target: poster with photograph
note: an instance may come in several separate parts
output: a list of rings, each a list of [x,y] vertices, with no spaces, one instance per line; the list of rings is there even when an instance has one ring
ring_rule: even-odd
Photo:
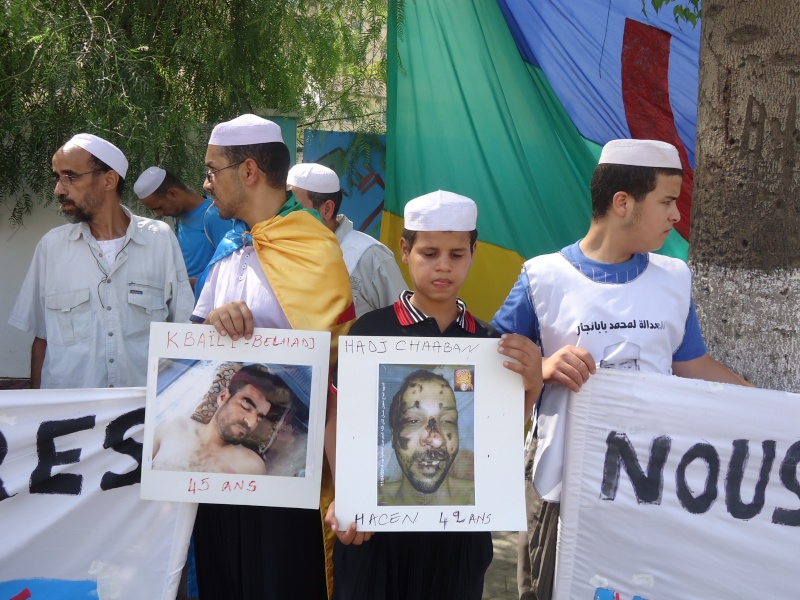
[[[497,353],[497,340],[464,338],[347,337],[343,338],[339,350],[337,441],[336,514],[342,529],[354,521],[361,531],[438,531],[519,530],[525,528],[523,473],[523,419],[524,391],[521,377],[503,367],[503,356]]]
[[[441,506],[475,506],[474,455],[474,365],[420,365],[380,364],[378,379],[378,440],[377,485],[379,506],[400,506],[417,505],[427,501]]]
[[[289,330],[256,329],[252,338],[235,341],[217,334],[212,326],[159,323],[152,325],[151,332],[142,473],[142,498],[196,502],[316,508],[319,504],[330,333]]]

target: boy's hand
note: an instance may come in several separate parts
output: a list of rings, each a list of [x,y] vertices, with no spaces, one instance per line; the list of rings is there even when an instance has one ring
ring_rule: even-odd
[[[222,336],[229,335],[234,342],[242,336],[249,340],[252,336],[254,327],[254,322],[252,314],[245,302],[240,300],[225,304],[211,311],[208,315],[204,323],[213,325],[217,331]]]
[[[563,347],[552,355],[542,360],[542,366],[544,382],[548,384],[558,383],[577,393],[582,386],[596,370],[595,362],[591,354],[585,349],[569,345]]]
[[[522,375],[526,393],[534,393],[537,397],[543,385],[541,350],[533,341],[523,335],[506,333],[502,335],[498,347],[498,352],[517,361],[504,361],[504,367]]]
[[[358,532],[354,521],[345,532],[340,532],[338,521],[335,516],[335,500],[330,503],[326,513],[325,522],[336,534],[340,542],[346,545],[352,544],[356,545],[360,545],[364,542],[368,541],[372,536],[374,532]]]

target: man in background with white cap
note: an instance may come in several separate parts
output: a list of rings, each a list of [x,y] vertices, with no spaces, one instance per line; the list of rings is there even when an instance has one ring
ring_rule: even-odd
[[[177,240],[180,246],[192,287],[205,269],[217,246],[233,227],[233,221],[220,218],[211,198],[197,194],[188,188],[183,182],[170,172],[154,165],[143,172],[134,184],[134,191],[144,206],[160,215],[175,218]]]
[[[680,218],[676,202],[680,193],[683,173],[677,149],[668,143],[649,140],[614,140],[605,145],[591,181],[592,219],[587,236],[557,253],[537,257],[525,262],[520,277],[491,323],[500,331],[521,333],[541,345],[543,352],[543,372],[545,387],[527,443],[526,470],[529,529],[526,539],[521,540],[518,573],[521,599],[549,599],[552,594],[564,452],[566,407],[569,390],[576,391],[600,367],[626,365],[642,370],[685,377],[747,385],[746,381],[707,355],[692,299],[690,270],[684,262],[655,254]],[[625,327],[597,331],[594,323],[625,323]]]
[[[34,388],[88,388],[145,386],[150,324],[159,321],[182,322],[188,320],[193,302],[188,277],[176,238],[166,224],[134,215],[119,202],[129,164],[123,153],[108,141],[90,134],[77,134],[56,152],[52,159],[55,192],[62,211],[69,223],[48,232],[38,244],[29,270],[9,320],[10,324],[35,335],[31,360],[31,383]]]
[[[414,290],[404,291],[394,305],[373,311],[358,319],[351,329],[351,335],[459,338],[469,337],[486,338],[498,335],[491,327],[474,318],[458,295],[472,265],[477,245],[477,205],[469,198],[450,192],[440,190],[415,198],[407,203],[404,210],[404,229],[401,240],[402,260],[408,267]],[[484,576],[494,554],[490,532],[378,532],[359,532],[353,523],[346,531],[337,531],[338,542],[334,554],[336,600],[410,599],[463,600],[480,600],[483,594]],[[506,368],[520,374],[525,386],[525,414],[529,414],[541,388],[541,352],[531,340],[519,335],[507,334],[499,341],[498,352],[516,360],[504,362]],[[327,521],[335,531],[339,529],[333,506],[328,510]]]
[[[287,180],[288,187],[294,194],[298,202],[307,209],[314,209],[318,211],[325,225],[336,235],[349,273],[356,312],[358,317],[372,310],[390,305],[398,299],[400,293],[406,289],[406,285],[393,254],[388,248],[370,235],[354,229],[352,221],[340,212],[342,197],[338,175],[330,168],[314,163],[297,164],[290,169]]]
[[[317,214],[306,210],[293,199],[287,200],[286,183],[290,158],[278,124],[250,114],[216,125],[211,134],[206,155],[207,178],[204,188],[212,195],[221,217],[237,219],[236,226],[219,246],[208,269],[196,285],[202,289],[191,320],[213,325],[221,335],[251,338],[254,326],[331,331],[331,364],[338,355],[338,337],[346,333],[355,316],[349,278],[336,238],[320,221]],[[326,598],[331,583],[326,577],[326,548],[320,511],[286,508],[213,505],[199,505],[195,531],[196,553],[201,598],[249,599]],[[329,397],[325,444],[327,456],[332,459],[335,436],[335,403]],[[323,469],[322,511],[326,509],[333,490],[329,469]]]

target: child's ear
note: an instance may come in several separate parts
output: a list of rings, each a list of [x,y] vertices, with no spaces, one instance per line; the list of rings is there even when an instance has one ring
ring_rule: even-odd
[[[613,212],[617,217],[624,218],[629,214],[636,202],[634,197],[625,192],[620,191],[614,194],[609,210],[609,212]]]
[[[400,243],[401,255],[403,263],[408,264],[409,253],[411,248],[409,248],[405,239],[406,238],[401,238]]]
[[[333,200],[326,200],[320,208],[320,212],[324,220],[330,220],[333,218],[333,214],[335,209],[335,204]]]

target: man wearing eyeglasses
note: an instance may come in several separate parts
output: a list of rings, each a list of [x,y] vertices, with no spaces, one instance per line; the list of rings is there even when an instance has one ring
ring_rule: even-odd
[[[290,159],[278,125],[255,115],[243,115],[213,128],[206,155],[207,178],[204,188],[214,198],[220,217],[237,219],[235,228],[218,247],[209,267],[196,285],[201,291],[191,320],[213,325],[221,335],[228,335],[234,340],[251,337],[254,327],[289,328],[331,332],[331,364],[336,361],[338,336],[346,333],[355,316],[348,272],[336,237],[320,220],[317,211],[307,211],[294,199],[287,200],[286,185]],[[306,600],[326,599],[332,582],[326,576],[327,555],[320,511],[314,510],[201,504],[198,508],[195,537],[200,597],[233,600],[302,598]],[[325,445],[331,463],[335,428],[335,403],[332,396],[328,404]],[[330,473],[323,470],[323,515],[332,496]]]
[[[55,194],[68,224],[51,230],[38,243],[32,262],[9,320],[9,324],[35,335],[31,355],[31,384],[33,388],[88,388],[145,386],[150,323],[158,321],[186,322],[191,312],[193,299],[184,262],[175,236],[166,224],[134,215],[119,203],[129,162],[116,146],[94,135],[82,133],[74,136],[53,155],[52,163]]]

